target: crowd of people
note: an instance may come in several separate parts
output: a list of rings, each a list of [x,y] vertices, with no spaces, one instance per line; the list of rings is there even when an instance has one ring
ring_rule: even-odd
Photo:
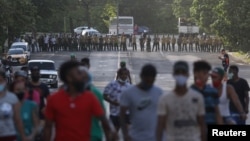
[[[89,58],[84,58],[79,61],[75,60],[65,61],[60,67],[59,72],[59,76],[63,84],[57,91],[51,94],[47,86],[39,81],[40,77],[40,69],[36,66],[29,68],[32,76],[29,81],[27,71],[19,70],[15,72],[13,83],[7,86],[6,79],[6,74],[4,70],[0,70],[0,141],[39,141],[67,141],[71,140],[78,141],[102,141],[104,137],[109,141],[114,141],[119,139],[118,132],[122,131],[122,135],[124,141],[161,141],[165,140],[170,141],[205,141],[207,134],[207,126],[212,125],[245,125],[249,106],[249,97],[248,92],[250,89],[246,80],[238,75],[239,71],[238,67],[234,65],[229,66],[228,73],[222,67],[212,68],[208,62],[201,60],[194,62],[193,67],[194,81],[192,85],[188,86],[187,81],[190,76],[188,63],[184,61],[178,61],[174,64],[172,73],[175,81],[175,85],[170,92],[164,94],[163,90],[154,84],[157,76],[157,68],[151,64],[145,64],[142,68],[140,74],[140,82],[137,84],[131,84],[130,72],[126,67],[126,62],[121,62],[121,67],[117,72],[117,77],[108,84],[102,93],[92,82],[92,75],[89,70],[91,66]],[[108,102],[110,111],[109,115],[106,114],[107,108],[104,103],[104,101]],[[212,84],[208,84],[208,78],[212,78]]]
[[[25,36],[20,38],[16,38],[15,41],[24,41],[29,43],[32,52],[44,52],[67,51],[126,51],[128,47],[132,47],[134,52],[138,50],[151,52],[154,51],[169,51],[176,52],[174,51],[183,52],[219,52],[223,46],[223,42],[221,38],[217,37],[212,37],[204,35],[194,35],[190,34],[182,35],[182,34],[177,37],[176,38],[173,34],[171,38],[169,34],[161,36],[156,34],[152,36],[144,34],[139,37],[134,35],[127,36],[123,34],[121,36],[113,35],[99,35],[101,36],[93,35],[61,34],[45,34],[37,37],[37,38],[30,36]]]

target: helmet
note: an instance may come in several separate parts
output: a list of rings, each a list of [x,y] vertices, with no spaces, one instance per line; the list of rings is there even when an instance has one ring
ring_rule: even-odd
[[[125,66],[126,68],[126,63],[127,62],[124,61],[120,62],[120,67],[124,68]]]

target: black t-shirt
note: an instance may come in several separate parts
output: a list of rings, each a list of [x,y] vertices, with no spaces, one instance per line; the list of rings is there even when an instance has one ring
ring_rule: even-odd
[[[224,59],[222,61],[222,65],[224,66],[228,66],[229,64],[229,58],[228,54],[224,54],[223,58],[224,56]]]
[[[245,97],[245,92],[250,90],[250,88],[246,80],[242,78],[241,78],[236,82],[235,83],[232,79],[228,80],[228,84],[232,85],[234,88],[236,92],[243,107],[243,109],[246,105],[245,99],[246,95]],[[230,103],[230,111],[235,112],[237,112],[238,114],[238,110],[237,109],[231,101]]]
[[[37,86],[30,84],[29,85],[30,88],[37,91],[40,95],[40,100],[39,111],[39,115],[40,119],[44,119],[44,115],[42,114],[42,110],[45,106],[45,102],[44,99],[46,99],[50,94],[50,93],[49,89],[47,85],[43,83],[39,83],[41,84]]]

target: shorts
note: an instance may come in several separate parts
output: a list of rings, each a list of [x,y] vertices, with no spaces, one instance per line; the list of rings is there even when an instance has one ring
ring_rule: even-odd
[[[246,125],[246,121],[241,119],[240,114],[238,113],[231,112],[231,115],[234,120],[235,121],[237,125]]]
[[[120,127],[120,118],[121,117],[117,116],[110,115],[110,119],[115,127]],[[128,114],[127,116],[126,114],[125,119],[126,124],[130,124],[130,119]]]
[[[232,117],[230,116],[223,116],[222,119],[223,117],[223,122],[226,124],[232,123],[236,123]]]

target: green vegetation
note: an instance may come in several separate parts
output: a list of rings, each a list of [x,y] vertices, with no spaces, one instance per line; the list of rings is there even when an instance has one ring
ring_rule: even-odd
[[[243,51],[239,51],[237,52],[233,52],[232,55],[246,63],[250,64],[250,53],[244,53]]]
[[[8,37],[10,40],[24,32],[72,32],[74,28],[78,26],[89,25],[96,28],[102,32],[107,34],[110,17],[116,16],[117,10],[117,2],[119,2],[119,16],[133,16],[135,20],[135,24],[148,26],[154,33],[177,33],[177,19],[180,17],[185,17],[196,22],[201,28],[201,30],[209,34],[215,34],[223,38],[225,44],[229,49],[246,51],[250,50],[248,46],[250,42],[249,38],[250,28],[250,0],[242,0],[238,1],[234,0],[155,0],[0,0],[0,43],[3,44],[4,40]]]

